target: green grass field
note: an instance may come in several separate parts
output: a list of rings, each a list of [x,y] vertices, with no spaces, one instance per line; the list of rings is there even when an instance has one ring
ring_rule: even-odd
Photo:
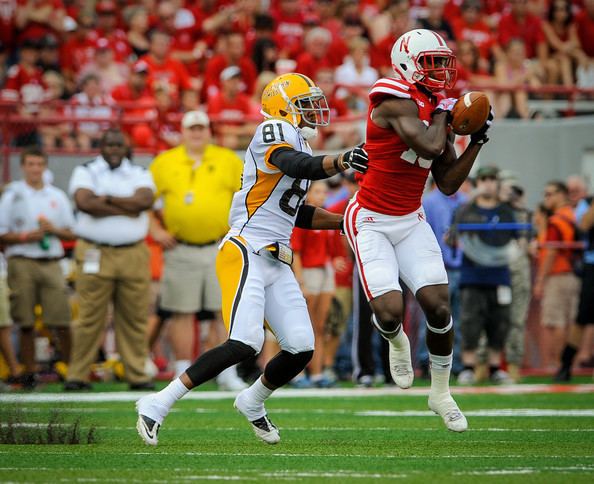
[[[124,393],[73,395],[73,401],[30,401],[38,397],[53,400],[53,393],[0,396],[0,405],[4,411],[18,408],[28,423],[47,422],[51,411],[59,410],[67,422],[81,416],[83,427],[96,426],[97,443],[89,445],[0,445],[0,482],[178,482],[215,480],[246,482],[425,482],[502,482],[593,483],[594,476],[594,387],[590,384],[577,393],[492,394],[460,394],[456,398],[468,418],[470,430],[462,434],[447,432],[440,418],[427,412],[425,390],[419,387],[412,396],[383,390],[333,392],[331,397],[310,396],[302,390],[298,397],[278,395],[267,404],[269,415],[281,430],[282,442],[271,447],[256,439],[244,418],[234,411],[231,398],[200,399],[217,395],[207,391],[192,391],[191,399],[179,401],[161,429],[159,447],[145,446],[136,434],[133,395]],[[125,401],[81,401],[104,395],[129,399]]]

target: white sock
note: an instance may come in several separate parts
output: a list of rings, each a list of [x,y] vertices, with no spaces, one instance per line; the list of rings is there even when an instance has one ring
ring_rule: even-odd
[[[398,349],[410,348],[410,346],[408,338],[401,325],[399,332],[395,335],[395,336],[388,340],[395,346]]]
[[[429,354],[429,358],[431,365],[431,393],[449,393],[449,381],[453,357],[453,351],[451,354],[446,356]]]
[[[183,397],[187,393],[190,391],[179,378],[176,378],[168,384],[165,388],[156,394],[156,396],[161,404],[167,407],[167,409],[171,408],[175,402]]]
[[[191,361],[189,360],[176,360],[174,365],[175,377],[179,377],[182,373],[184,373],[187,368],[191,365]]]
[[[270,389],[263,384],[260,376],[248,389],[245,390],[245,396],[250,399],[253,404],[258,406],[263,405],[265,400],[275,391]]]

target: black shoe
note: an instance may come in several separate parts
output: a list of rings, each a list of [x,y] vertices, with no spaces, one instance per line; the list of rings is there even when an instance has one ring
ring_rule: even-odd
[[[146,381],[148,382],[130,383],[129,385],[129,389],[135,391],[151,391],[155,390],[155,386],[154,382],[150,381]]]
[[[81,381],[73,380],[71,381],[67,381],[65,382],[63,387],[64,391],[87,391],[92,389],[92,385],[90,383]]]
[[[18,376],[11,376],[6,379],[6,384],[18,386],[25,390],[32,390],[38,385],[38,380],[36,374],[32,373],[25,373]]]
[[[556,383],[568,382],[571,381],[571,373],[570,368],[568,368],[562,367],[557,373],[552,380]]]

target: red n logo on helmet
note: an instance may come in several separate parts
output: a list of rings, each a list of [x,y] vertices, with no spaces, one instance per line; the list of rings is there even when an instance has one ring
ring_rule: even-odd
[[[400,51],[404,51],[403,50],[408,54],[409,54],[409,50],[408,46],[410,38],[411,37],[406,37],[401,40],[400,49]]]

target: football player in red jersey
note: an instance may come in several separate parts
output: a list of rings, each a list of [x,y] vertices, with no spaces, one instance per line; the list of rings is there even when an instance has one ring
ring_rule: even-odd
[[[466,178],[483,144],[488,141],[486,134],[493,117],[472,137],[468,148],[457,158],[448,126],[456,99],[443,98],[440,91],[453,85],[456,77],[455,58],[443,39],[434,31],[418,29],[403,34],[393,45],[391,60],[396,77],[379,79],[371,89],[365,148],[369,156],[368,170],[355,197],[350,202],[345,214],[345,231],[356,257],[361,281],[374,313],[372,320],[379,331],[390,343],[390,369],[396,384],[402,388],[411,387],[414,377],[408,339],[402,328],[403,300],[399,277],[415,295],[427,318],[427,342],[431,364],[431,388],[428,406],[442,417],[448,429],[459,432],[467,430],[467,421],[450,394],[449,385],[453,343],[453,326],[448,297],[448,281],[439,246],[430,226],[426,223],[421,198],[427,177],[431,172],[439,189],[446,194],[454,194]]]

